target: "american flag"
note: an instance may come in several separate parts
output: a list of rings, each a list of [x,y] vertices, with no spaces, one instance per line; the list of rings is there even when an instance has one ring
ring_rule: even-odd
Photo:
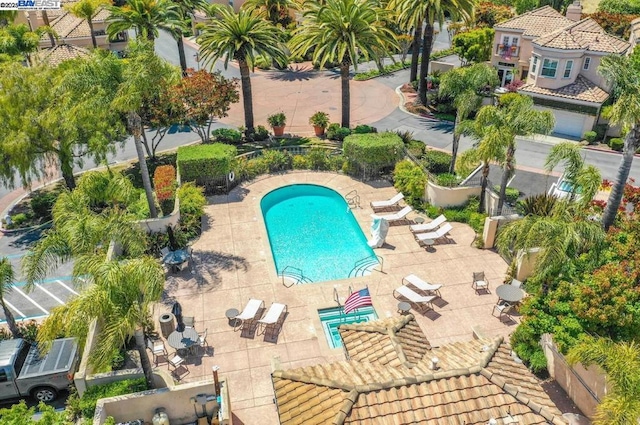
[[[368,306],[372,305],[371,297],[367,287],[358,291],[356,291],[349,295],[349,296],[345,302],[343,309],[345,314],[347,314],[356,309],[361,307]]]

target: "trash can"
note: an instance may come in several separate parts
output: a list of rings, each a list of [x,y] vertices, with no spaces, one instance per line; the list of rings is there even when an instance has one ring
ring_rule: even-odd
[[[170,313],[166,313],[161,315],[159,319],[161,332],[162,336],[166,339],[175,329],[175,324],[174,315]]]

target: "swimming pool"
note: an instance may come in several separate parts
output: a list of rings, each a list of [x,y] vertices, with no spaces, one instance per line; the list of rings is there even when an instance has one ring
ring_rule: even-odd
[[[375,258],[373,250],[367,245],[367,241],[355,218],[342,196],[333,190],[322,186],[307,184],[296,184],[283,187],[270,192],[261,199],[261,208],[276,268],[277,274],[287,274],[296,268],[300,270],[306,281],[318,282],[348,278],[358,260],[368,257]]]
[[[378,317],[373,307],[368,306],[360,308],[347,314],[343,314],[343,307],[339,307],[324,309],[319,309],[318,312],[326,338],[331,348],[337,348],[342,347],[342,341],[337,327],[343,324],[348,324],[372,321],[377,319]]]

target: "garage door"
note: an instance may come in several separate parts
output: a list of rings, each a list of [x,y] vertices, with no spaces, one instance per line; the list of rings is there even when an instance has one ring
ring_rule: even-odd
[[[584,115],[572,112],[557,110],[552,110],[556,119],[556,124],[553,132],[557,134],[569,136],[578,138],[582,137],[586,116]]]

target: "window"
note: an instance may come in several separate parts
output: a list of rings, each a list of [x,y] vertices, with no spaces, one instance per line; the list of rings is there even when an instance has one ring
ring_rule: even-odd
[[[564,71],[563,78],[570,78],[573,64],[573,60],[568,60],[566,63]]]
[[[537,56],[533,56],[531,71],[532,74],[535,74],[537,69],[538,64],[538,60],[539,60]]]
[[[517,46],[518,44],[518,38],[516,37],[515,36],[512,40],[512,41],[511,45],[513,46]]]
[[[551,78],[555,78],[556,76],[556,72],[558,64],[558,60],[546,59],[546,57],[543,61],[541,72],[541,76]]]
[[[586,70],[588,70],[590,66],[591,59],[590,57],[586,57],[584,61],[583,69]]]
[[[510,37],[508,36],[503,36],[503,43],[505,46],[509,45],[509,43]]]
[[[6,382],[8,379],[7,375],[7,371],[3,368],[1,369],[0,370],[0,382]]]

